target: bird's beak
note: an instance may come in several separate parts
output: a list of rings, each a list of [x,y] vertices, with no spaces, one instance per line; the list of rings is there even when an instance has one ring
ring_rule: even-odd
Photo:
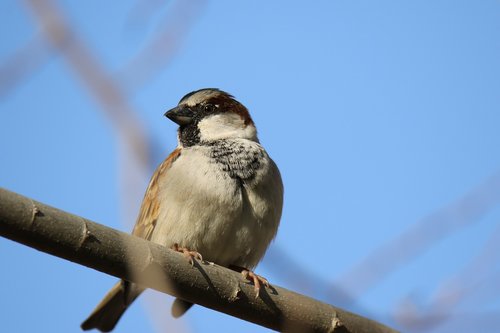
[[[194,114],[193,111],[186,107],[180,106],[178,106],[166,112],[164,115],[172,121],[176,123],[181,126],[190,124],[192,122]]]

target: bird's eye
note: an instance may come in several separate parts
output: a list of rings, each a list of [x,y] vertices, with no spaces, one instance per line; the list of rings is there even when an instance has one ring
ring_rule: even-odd
[[[215,106],[211,104],[207,104],[204,106],[204,110],[208,112],[209,112],[213,111],[214,107]]]

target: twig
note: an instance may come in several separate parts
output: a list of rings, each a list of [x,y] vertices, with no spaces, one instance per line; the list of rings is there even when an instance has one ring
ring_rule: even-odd
[[[449,205],[435,212],[422,220],[393,240],[385,242],[383,246],[371,252],[367,257],[346,273],[338,280],[336,285],[342,287],[354,300],[385,278],[391,272],[408,263],[415,257],[443,238],[463,227],[478,222],[487,213],[500,204],[500,172],[498,172],[467,193],[463,197]]]
[[[55,2],[50,0],[25,0],[28,5],[41,29],[42,33],[52,46],[58,50],[84,84],[88,90],[102,106],[102,110],[109,116],[118,133],[132,150],[140,163],[148,168],[151,154],[149,145],[146,139],[147,135],[137,114],[120,87],[106,71],[104,67],[79,35],[78,35]]]
[[[191,29],[207,3],[205,0],[189,1],[178,0],[169,4],[169,9],[154,32],[152,36],[143,48],[136,53],[128,63],[115,74],[119,82],[129,91],[133,92],[138,90],[142,86],[163,71],[163,70],[177,54],[181,45],[185,40],[187,34]],[[159,3],[140,1],[141,6],[155,8],[155,6],[164,2]]]
[[[36,34],[24,45],[15,51],[4,62],[0,64],[0,98],[3,98],[14,90],[22,82],[28,78],[38,69],[40,68],[49,61],[54,52],[40,35]]]
[[[484,249],[483,253],[475,260],[468,264],[466,268],[462,272],[452,279],[446,280],[434,295],[430,303],[422,306],[413,302],[410,298],[398,306],[398,311],[395,316],[395,320],[408,332],[429,331],[445,325],[454,325],[453,321],[460,317],[456,314],[458,306],[464,303],[468,299],[474,299],[476,304],[471,305],[477,312],[477,304],[484,305],[498,300],[500,291],[497,287],[500,280],[500,273],[498,272],[487,272],[479,267],[487,263],[482,260],[495,259],[496,259],[498,251],[485,253],[490,247],[490,250],[498,248],[493,242],[498,243],[498,231]],[[497,261],[491,260],[489,263],[492,271]],[[474,269],[477,269],[475,276]],[[475,314],[482,315],[480,312]]]

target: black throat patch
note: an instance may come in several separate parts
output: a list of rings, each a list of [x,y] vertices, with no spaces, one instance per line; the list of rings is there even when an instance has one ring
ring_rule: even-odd
[[[194,122],[188,125],[179,127],[178,131],[179,135],[179,139],[183,147],[190,147],[196,145],[200,143],[200,131],[197,125],[198,123],[199,122]]]
[[[239,181],[243,184],[252,180],[260,168],[265,157],[265,151],[260,145],[240,140],[216,140],[209,142],[201,142],[202,145],[210,147],[210,157],[212,158],[213,162],[219,164],[224,172],[226,172],[229,177]]]
[[[194,116],[192,121],[189,125],[180,126],[178,130],[179,136],[180,141],[184,147],[190,147],[196,145],[200,143],[200,131],[198,127],[199,122],[206,117],[210,115],[214,115],[222,112],[223,111],[218,109],[212,104],[202,104],[191,108],[194,110]]]

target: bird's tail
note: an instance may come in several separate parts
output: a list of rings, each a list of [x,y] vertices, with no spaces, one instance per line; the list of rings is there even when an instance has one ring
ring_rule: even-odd
[[[110,332],[114,328],[121,317],[130,304],[140,295],[144,289],[134,284],[123,281],[116,283],[85,321],[80,325],[83,330],[99,329],[102,332]]]

